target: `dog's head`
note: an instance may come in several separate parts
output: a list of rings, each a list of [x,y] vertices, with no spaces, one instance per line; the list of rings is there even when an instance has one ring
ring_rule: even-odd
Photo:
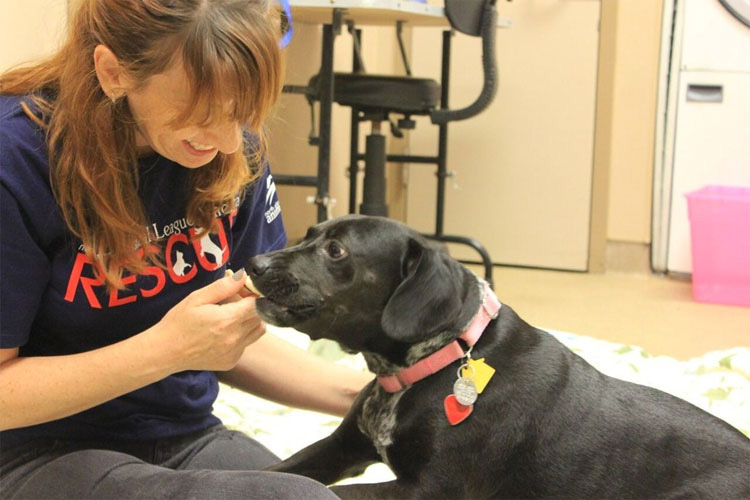
[[[255,285],[265,296],[256,302],[262,319],[272,324],[293,327],[315,338],[328,338],[338,342],[349,351],[377,353],[397,362],[404,347],[430,338],[440,332],[456,330],[456,336],[474,314],[479,303],[479,290],[472,274],[447,254],[444,250],[401,223],[383,218],[352,215],[334,219],[312,227],[302,242],[293,247],[255,257],[249,262],[247,269]]]

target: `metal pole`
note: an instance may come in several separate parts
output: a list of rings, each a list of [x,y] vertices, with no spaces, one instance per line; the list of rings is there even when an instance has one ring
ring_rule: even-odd
[[[388,208],[385,201],[386,189],[385,183],[386,147],[386,140],[384,135],[380,134],[379,128],[379,122],[373,121],[373,132],[366,137],[366,146],[365,171],[363,189],[363,199],[360,208],[360,213],[366,215],[383,216],[388,217]]]
[[[436,218],[435,235],[439,237],[443,235],[444,230],[445,186],[446,177],[448,176],[446,163],[447,159],[447,143],[448,137],[447,122],[439,124],[438,166],[437,171],[437,195]],[[442,50],[441,89],[441,109],[448,109],[449,103],[450,58],[452,30],[443,31]]]
[[[328,214],[325,204],[329,197],[330,162],[331,158],[330,150],[331,144],[331,124],[334,82],[333,77],[333,46],[335,34],[333,24],[325,24],[323,28],[322,54],[320,76],[320,102],[319,131],[320,143],[318,147],[318,166],[317,213],[318,222],[326,221]]]
[[[357,185],[359,169],[359,114],[360,112],[354,105],[351,110],[350,137],[350,155],[349,178],[350,183],[349,196],[349,213],[357,213]],[[353,72],[357,73],[364,70],[359,56],[362,37],[362,29],[350,29],[353,40]]]

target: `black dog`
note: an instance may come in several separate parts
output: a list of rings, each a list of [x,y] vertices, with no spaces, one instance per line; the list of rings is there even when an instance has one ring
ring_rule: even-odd
[[[389,465],[398,479],[386,483],[334,486],[334,492],[343,497],[382,498],[496,498],[507,497],[622,498],[686,497],[731,499],[750,498],[750,440],[733,427],[686,402],[659,391],[605,376],[548,334],[525,323],[505,304],[495,317],[494,295],[469,271],[407,226],[382,218],[347,216],[311,228],[302,244],[255,258],[247,266],[254,283],[266,297],[256,302],[261,315],[269,323],[296,328],[314,338],[332,338],[348,351],[363,353],[371,371],[382,377],[365,388],[336,432],[270,469],[301,474],[329,484],[361,472],[368,465],[380,460]],[[487,365],[497,370],[473,405],[474,393],[468,378],[480,385],[487,380]],[[485,362],[472,368],[458,369],[470,359]],[[429,358],[432,366],[425,368],[422,358]],[[418,370],[402,371],[417,363]],[[463,355],[473,343],[469,357]]]

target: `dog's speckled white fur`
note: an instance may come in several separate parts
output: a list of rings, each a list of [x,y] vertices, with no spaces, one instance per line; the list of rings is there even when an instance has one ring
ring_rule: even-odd
[[[393,442],[392,437],[396,424],[397,404],[408,388],[392,394],[387,392],[376,382],[363,404],[362,411],[357,422],[360,431],[371,439],[383,462],[390,466],[387,454],[387,449]]]

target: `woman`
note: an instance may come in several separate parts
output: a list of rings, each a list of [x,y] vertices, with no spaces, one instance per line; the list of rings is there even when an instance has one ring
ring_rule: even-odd
[[[217,377],[235,386],[284,403],[343,415],[368,377],[326,364],[264,333],[253,298],[241,292],[245,276],[242,266],[251,256],[283,247],[287,243],[272,182],[264,157],[263,124],[283,85],[277,14],[262,0],[81,0],[63,47],[47,61],[0,75],[0,213],[2,221],[0,307],[0,494],[3,498],[240,497],[329,497],[328,489],[305,478],[257,471],[279,459],[249,437],[225,429],[210,411],[218,390]]]

